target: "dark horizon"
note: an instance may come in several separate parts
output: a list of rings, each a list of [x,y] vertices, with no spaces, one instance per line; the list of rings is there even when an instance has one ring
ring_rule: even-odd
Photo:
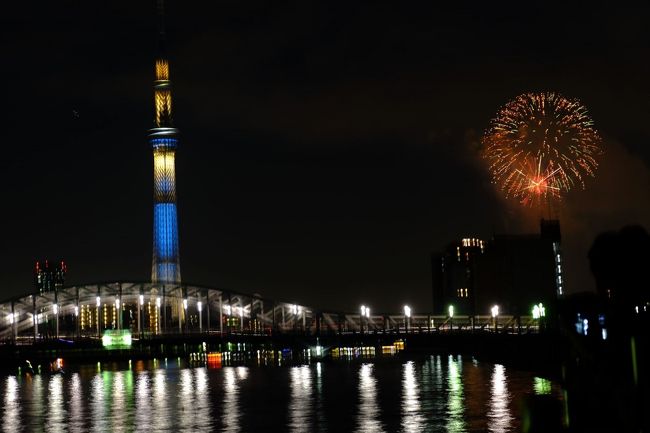
[[[175,125],[181,132],[176,160],[182,280],[326,308],[354,311],[364,302],[377,311],[398,310],[404,302],[421,311],[431,309],[431,253],[462,237],[490,238],[495,233],[539,233],[539,218],[549,216],[546,210],[525,209],[496,190],[478,153],[478,142],[491,117],[510,99],[527,91],[554,90],[584,102],[604,139],[605,152],[595,179],[588,179],[586,191],[574,190],[552,216],[561,219],[568,294],[595,289],[586,254],[597,234],[633,223],[649,228],[650,216],[650,107],[647,103],[650,33],[644,21],[650,5],[637,5],[634,12],[600,3],[587,6],[551,4],[518,6],[462,5],[271,4],[226,2],[202,7],[171,0],[167,20],[171,80],[174,87]],[[69,265],[68,283],[150,279],[152,248],[152,158],[146,131],[153,127],[153,64],[156,53],[155,3],[112,2],[100,5],[66,1],[40,5],[11,3],[2,17],[4,68],[5,163],[0,173],[5,209],[1,218],[6,231],[0,256],[7,270],[0,279],[2,298],[22,294],[32,288],[32,264],[39,259],[64,259]]]

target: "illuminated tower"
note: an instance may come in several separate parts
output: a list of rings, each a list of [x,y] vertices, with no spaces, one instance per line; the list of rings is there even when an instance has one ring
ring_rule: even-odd
[[[149,139],[153,150],[154,168],[154,206],[153,241],[152,283],[178,283],[181,279],[180,269],[177,212],[175,176],[175,153],[177,145],[178,130],[173,127],[172,112],[171,83],[169,79],[169,64],[164,54],[163,45],[165,32],[163,2],[159,0],[158,9],[160,19],[159,38],[161,48],[155,63],[154,99],[155,105],[155,127],[150,130]]]

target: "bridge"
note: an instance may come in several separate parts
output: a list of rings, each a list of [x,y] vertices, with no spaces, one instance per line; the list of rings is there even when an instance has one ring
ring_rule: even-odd
[[[539,320],[530,316],[494,315],[450,315],[371,313],[369,308],[362,313],[319,310],[310,306],[268,299],[256,294],[251,295],[215,288],[182,284],[153,284],[149,282],[114,282],[74,285],[52,291],[13,298],[0,303],[0,338],[3,344],[30,345],[41,341],[55,339],[100,338],[105,330],[130,330],[135,339],[177,338],[204,335],[328,335],[384,333],[407,333],[416,334],[453,332],[527,334],[539,332]]]

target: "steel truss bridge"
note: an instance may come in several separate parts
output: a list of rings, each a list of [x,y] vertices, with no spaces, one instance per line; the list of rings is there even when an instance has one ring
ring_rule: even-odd
[[[249,295],[225,290],[185,284],[176,285],[133,282],[114,282],[71,286],[44,293],[37,293],[0,302],[0,340],[6,344],[30,344],[45,340],[64,338],[99,338],[106,329],[129,329],[134,337],[151,338],[185,334],[194,335],[202,333],[220,335],[244,334],[253,335],[296,334],[311,335],[384,332],[395,333],[437,333],[452,330],[458,332],[488,332],[525,333],[538,332],[538,321],[529,316],[457,316],[386,314],[373,314],[363,317],[358,313],[322,311],[308,306],[266,299],[258,295]]]

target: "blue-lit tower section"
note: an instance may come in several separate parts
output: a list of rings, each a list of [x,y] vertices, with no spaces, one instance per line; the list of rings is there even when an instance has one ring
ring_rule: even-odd
[[[154,206],[153,239],[152,283],[177,283],[181,281],[179,251],[175,174],[175,155],[178,139],[178,130],[172,127],[172,111],[171,84],[169,80],[169,65],[166,59],[158,59],[155,66],[156,78],[154,88],[155,110],[155,127],[151,131],[149,138],[153,150],[154,174]]]

